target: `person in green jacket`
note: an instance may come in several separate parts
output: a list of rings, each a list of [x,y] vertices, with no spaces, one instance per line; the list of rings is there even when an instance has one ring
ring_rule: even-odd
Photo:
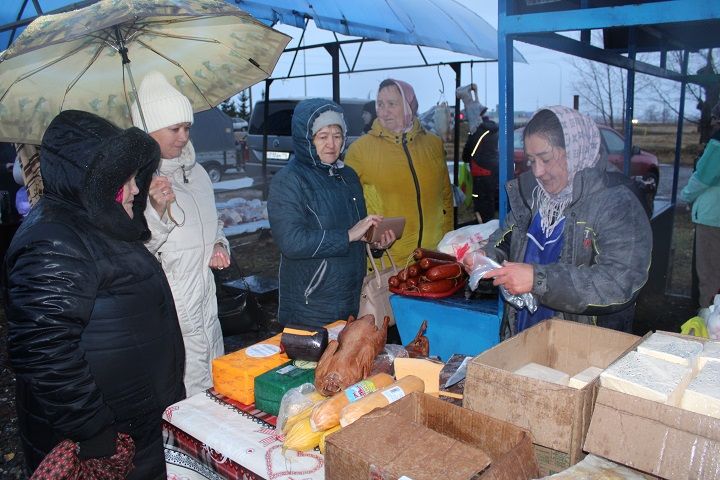
[[[682,200],[692,204],[692,220],[695,225],[695,243],[696,265],[699,282],[699,303],[701,308],[707,307],[713,303],[714,296],[720,287],[720,101],[712,110],[711,122],[714,132],[701,157],[698,161],[694,172],[680,194]]]

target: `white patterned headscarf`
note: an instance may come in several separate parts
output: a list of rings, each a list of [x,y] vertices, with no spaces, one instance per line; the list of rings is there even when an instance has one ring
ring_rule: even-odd
[[[547,236],[551,235],[555,227],[562,221],[565,208],[570,204],[573,198],[573,184],[575,175],[583,169],[595,167],[600,159],[601,155],[601,141],[599,129],[591,118],[570,108],[562,106],[551,106],[539,110],[533,116],[543,110],[549,110],[557,117],[562,128],[566,154],[568,177],[568,183],[563,190],[555,194],[550,194],[545,190],[540,181],[536,179],[538,184],[533,191],[533,206],[537,204],[541,219],[541,227]]]

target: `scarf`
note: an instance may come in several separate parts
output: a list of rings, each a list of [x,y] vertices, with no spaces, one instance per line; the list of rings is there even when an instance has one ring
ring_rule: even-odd
[[[556,115],[563,129],[568,175],[568,182],[565,188],[556,194],[551,194],[546,191],[539,180],[532,193],[532,208],[537,207],[541,221],[541,228],[546,236],[551,236],[554,229],[562,221],[564,209],[573,201],[573,186],[575,175],[584,169],[594,167],[599,162],[601,141],[599,129],[591,118],[572,109],[562,106],[552,106],[545,108]]]
[[[389,79],[399,88],[403,102],[404,120],[404,127],[402,133],[406,133],[412,129],[415,116],[417,115],[418,103],[413,87],[409,83],[399,80],[393,79]]]

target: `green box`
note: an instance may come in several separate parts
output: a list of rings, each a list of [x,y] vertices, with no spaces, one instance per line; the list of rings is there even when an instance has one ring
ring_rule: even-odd
[[[315,373],[315,369],[303,369],[294,366],[292,362],[288,362],[265,373],[255,378],[254,384],[255,394],[255,407],[264,412],[277,416],[279,412],[280,403],[284,394],[289,390],[305,383],[314,383]]]

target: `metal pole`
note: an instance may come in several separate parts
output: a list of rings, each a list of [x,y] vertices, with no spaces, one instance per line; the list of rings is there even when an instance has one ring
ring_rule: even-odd
[[[623,171],[626,176],[630,176],[630,171],[632,151],[633,129],[632,121],[634,114],[634,99],[635,73],[635,69],[627,69],[627,80],[626,103],[624,129],[625,138],[624,153],[624,162]],[[629,45],[628,58],[634,61],[636,56],[636,31],[634,27],[629,30]]]
[[[333,99],[336,103],[340,103],[340,87],[339,74],[340,70],[339,55],[339,47],[338,43],[334,43],[330,44],[325,44],[324,46],[327,52],[331,55],[332,65],[332,81]]]
[[[262,170],[263,194],[263,199],[267,201],[268,193],[267,164],[268,138],[269,110],[270,107],[269,102],[270,87],[273,80],[269,78],[265,80],[265,91],[263,117],[263,147]]]
[[[460,100],[456,98],[454,112],[454,135],[453,139],[454,143],[453,148],[453,163],[454,167],[453,178],[453,185],[457,186],[459,179],[459,155],[460,127],[459,123],[460,113]],[[461,85],[461,63],[451,63],[451,67],[455,73],[455,83],[456,91]],[[458,205],[453,210],[453,223],[455,229],[458,224]]]
[[[514,37],[504,34],[502,28],[498,37],[498,44],[499,60],[498,65],[499,87],[499,98],[500,98],[498,115],[500,124],[499,134],[499,217],[502,224],[509,208],[508,201],[504,188],[507,180],[511,179],[514,173],[514,163],[513,159],[514,149],[513,141],[514,137],[514,105],[513,46]],[[505,17],[504,12],[499,17],[503,30]],[[504,11],[505,1],[500,3]]]
[[[684,115],[687,80],[681,81],[680,98],[680,102],[678,112],[678,121],[676,139],[676,145],[674,162],[673,167],[673,177],[671,195],[671,204],[675,205],[677,201],[677,191],[679,176],[679,168],[681,157]],[[684,79],[687,75],[689,56],[689,51],[683,51],[682,66],[681,72]]]

